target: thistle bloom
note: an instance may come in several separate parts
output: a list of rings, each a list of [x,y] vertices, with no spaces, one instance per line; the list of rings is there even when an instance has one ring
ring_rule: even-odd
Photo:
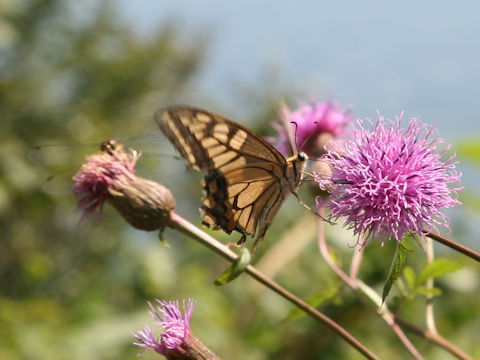
[[[154,332],[148,325],[144,329],[132,334],[138,341],[132,344],[146,349],[137,355],[143,354],[149,348],[151,348],[168,359],[218,359],[218,357],[207,348],[196,338],[192,334],[190,328],[190,319],[192,315],[194,307],[194,301],[190,299],[183,302],[184,315],[180,310],[179,301],[162,301],[157,299],[156,301],[159,305],[155,307],[149,302],[148,303],[151,310],[149,314],[155,320],[154,323],[162,327],[164,331],[159,338],[155,337]]]
[[[325,102],[317,101],[309,104],[301,103],[298,109],[294,111],[290,110],[286,105],[282,108],[280,116],[283,117],[286,123],[283,127],[278,124],[273,124],[279,133],[278,137],[271,139],[274,146],[281,152],[286,154],[289,147],[289,136],[287,133],[292,126],[296,127],[296,142],[299,148],[298,151],[302,151],[313,157],[320,157],[324,152],[324,145],[325,141],[342,135],[346,126],[351,120],[351,115],[344,109],[337,104],[332,102]],[[294,123],[295,125],[289,124]]]
[[[355,235],[382,239],[382,246],[387,238],[392,237],[399,243],[407,232],[422,235],[424,228],[437,230],[436,226],[441,225],[449,228],[448,219],[439,209],[460,205],[456,196],[461,187],[449,189],[448,184],[460,181],[460,175],[455,169],[454,155],[445,160],[441,159],[450,146],[437,154],[437,146],[443,143],[443,139],[438,138],[433,127],[419,122],[417,117],[410,119],[407,129],[401,129],[401,116],[391,121],[380,116],[375,125],[369,120],[358,120],[353,132],[353,139],[346,141],[341,148],[332,146],[325,157],[332,166],[332,174],[328,178],[318,175],[316,179],[322,189],[330,190],[330,198],[326,204],[321,198],[317,198],[317,206],[329,206],[331,219],[345,218],[345,226],[354,230]]]
[[[130,182],[134,181],[135,177],[135,166],[140,154],[134,150],[130,153],[125,153],[121,147],[110,149],[88,157],[86,163],[82,165],[81,170],[73,177],[74,183],[73,191],[78,199],[77,203],[79,207],[84,210],[83,217],[87,217],[96,212],[101,213],[104,205],[109,195],[109,188],[119,188]]]
[[[101,213],[104,203],[107,202],[116,208],[119,213],[134,227],[148,231],[162,229],[168,224],[170,213],[175,208],[175,200],[169,190],[161,184],[136,176],[134,168],[141,154],[133,150],[126,152],[118,141],[108,141],[102,144],[102,152],[88,157],[87,161],[73,178],[74,182],[73,192],[77,197],[78,208],[83,210],[82,220],[96,212]]]
[[[148,314],[155,320],[155,324],[161,326],[164,330],[160,337],[160,341],[155,338],[153,330],[148,326],[133,335],[139,341],[133,344],[143,348],[151,348],[160,354],[164,354],[169,350],[174,350],[180,347],[184,340],[190,332],[190,319],[193,312],[194,306],[193,300],[189,299],[185,309],[185,300],[184,305],[185,316],[180,312],[178,301],[162,301],[157,299],[156,301],[160,306],[154,307],[149,301],[148,303],[151,310]]]

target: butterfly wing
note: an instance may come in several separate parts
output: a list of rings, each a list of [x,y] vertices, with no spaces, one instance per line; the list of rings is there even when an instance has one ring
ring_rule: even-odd
[[[166,108],[156,112],[155,119],[162,131],[183,156],[189,167],[206,173],[203,183],[205,194],[201,210],[204,224],[220,228],[229,233],[235,230],[243,234],[241,242],[245,241],[246,235],[256,236],[256,242],[261,241],[285,197],[292,191],[290,181],[297,182],[296,169],[288,164],[283,155],[271,145],[248,129],[221,116],[197,108],[180,106]]]
[[[246,128],[223,117],[204,110],[185,106],[176,106],[158,110],[155,114],[155,119],[161,130],[182,155],[190,167],[207,173],[213,170],[224,172],[231,168],[238,167],[235,162],[239,157],[244,158],[247,164],[260,161],[268,161],[278,164],[286,164],[286,160],[280,152],[261,138]]]

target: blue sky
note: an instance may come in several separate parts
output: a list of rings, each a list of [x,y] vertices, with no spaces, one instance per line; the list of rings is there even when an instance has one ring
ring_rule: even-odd
[[[480,133],[479,111],[480,85],[480,3],[470,1],[453,3],[445,1],[404,1],[395,3],[382,1],[345,1],[329,2],[298,0],[294,2],[254,1],[231,2],[219,0],[192,1],[120,0],[121,14],[139,31],[146,34],[167,20],[175,20],[186,35],[205,30],[211,34],[209,51],[199,81],[205,93],[234,110],[235,86],[239,84],[264,91],[267,102],[269,93],[276,95],[284,89],[293,90],[300,94],[339,99],[343,104],[351,104],[357,117],[375,117],[377,109],[390,118],[404,109],[406,116],[420,115],[423,120],[438,127],[441,135],[449,142]],[[266,73],[272,68],[276,69],[274,81],[268,84]]]

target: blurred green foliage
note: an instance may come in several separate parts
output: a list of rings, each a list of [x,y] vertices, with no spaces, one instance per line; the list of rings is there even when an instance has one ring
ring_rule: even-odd
[[[130,229],[111,208],[106,208],[102,221],[85,221],[79,225],[80,214],[76,212],[73,194],[50,194],[42,190],[51,169],[31,162],[28,155],[37,144],[78,144],[139,133],[154,127],[150,116],[156,108],[195,93],[195,75],[202,64],[206,41],[203,33],[185,34],[172,23],[159,25],[158,32],[141,37],[126,26],[109,2],[81,2],[54,0],[1,0],[0,5],[0,209],[1,242],[0,261],[0,359],[132,359],[138,351],[130,333],[151,322],[147,312],[146,300],[196,298],[197,304],[192,321],[193,332],[224,359],[355,359],[361,356],[326,328],[307,317],[291,316],[292,307],[282,299],[243,276],[223,287],[214,287],[213,281],[227,267],[226,263],[208,250],[168,229],[164,235],[171,247],[161,246],[156,235]],[[340,288],[339,281],[323,262],[315,245],[315,232],[303,233],[304,241],[299,238],[296,225],[315,222],[293,199],[284,205],[260,250],[255,253],[253,261],[282,284],[303,298],[311,298],[322,310],[349,330],[382,358],[404,359],[407,353],[385,323],[349,290]],[[450,256],[465,267],[435,283],[442,293],[435,301],[438,328],[444,336],[475,356],[480,357],[476,339],[479,329],[479,266],[461,256],[444,251],[442,257]],[[376,244],[367,248],[360,276],[367,283],[380,291],[385,281],[396,244],[387,244],[383,249]],[[328,237],[340,265],[348,266],[353,249],[345,245],[354,243],[349,234],[337,227],[328,229]],[[199,202],[198,176],[187,174],[193,179],[181,193],[177,192],[177,201],[198,224],[200,219],[195,209]],[[424,297],[418,297],[403,306],[401,316],[423,327]],[[412,340],[427,358],[450,359],[451,355],[412,335]],[[407,256],[406,262],[419,274],[427,263],[421,250]],[[258,131],[274,116],[272,109],[266,106],[257,111]],[[74,163],[78,160],[73,152],[64,156],[64,163]],[[223,242],[236,241],[222,233],[214,233]],[[152,352],[146,352],[142,358],[157,358]]]

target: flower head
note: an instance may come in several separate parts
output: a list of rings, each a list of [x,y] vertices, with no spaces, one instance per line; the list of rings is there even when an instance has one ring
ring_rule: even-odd
[[[192,315],[195,303],[192,299],[183,302],[184,316],[180,310],[178,301],[163,301],[157,300],[157,303],[161,305],[155,308],[150,302],[149,305],[151,309],[149,313],[155,320],[155,324],[162,326],[165,330],[161,337],[162,339],[162,344],[169,349],[174,349],[178,347],[190,332],[190,319]]]
[[[391,121],[380,116],[375,125],[369,120],[359,120],[353,132],[353,139],[346,141],[340,150],[337,146],[329,149],[326,158],[332,165],[331,177],[316,176],[321,188],[331,191],[327,205],[330,209],[330,219],[346,218],[345,222],[346,226],[353,229],[355,234],[382,239],[382,243],[391,236],[399,243],[406,233],[415,233],[423,236],[423,228],[436,229],[437,224],[448,228],[448,219],[439,209],[460,205],[455,196],[460,187],[450,189],[448,184],[460,181],[460,174],[455,169],[454,155],[442,161],[442,157],[449,147],[437,154],[437,146],[443,143],[442,139],[435,137],[433,127],[419,122],[417,117],[410,119],[407,129],[401,129],[401,116]],[[325,205],[322,199],[317,198],[317,204],[321,206]]]
[[[135,173],[134,168],[140,155],[137,151],[133,151],[129,153],[124,152],[122,147],[116,142],[107,142],[102,145],[102,152],[89,156],[86,163],[82,165],[80,171],[73,177],[74,183],[73,192],[78,198],[77,203],[79,207],[84,210],[83,218],[87,217],[96,212],[101,213],[104,203],[108,200],[109,189],[121,187],[135,178]],[[112,146],[107,148],[108,143]]]
[[[317,101],[307,104],[301,102],[297,110],[292,111],[285,105],[281,111],[281,115],[287,123],[288,129],[277,124],[273,124],[279,133],[278,137],[272,139],[272,142],[280,152],[286,154],[290,145],[289,136],[287,132],[291,130],[294,125],[293,131],[296,131],[296,142],[299,148],[298,151],[302,151],[313,157],[320,157],[324,152],[323,145],[327,139],[337,138],[342,135],[346,126],[351,120],[351,115],[339,105],[333,102],[327,102]]]
[[[84,210],[82,219],[96,212],[101,213],[104,203],[107,202],[116,208],[123,218],[136,228],[149,231],[162,229],[169,224],[171,211],[175,208],[175,199],[169,190],[164,185],[136,176],[134,168],[140,154],[133,150],[126,152],[118,141],[108,141],[102,144],[102,152],[88,157],[87,161],[73,178],[74,182],[73,192],[78,198],[77,203],[79,208]]]
[[[132,334],[138,341],[133,344],[146,349],[151,348],[160,354],[167,355],[172,351],[187,347],[189,339],[191,335],[190,324],[190,319],[192,315],[194,307],[194,301],[190,299],[183,302],[184,314],[180,311],[179,301],[162,301],[157,299],[156,302],[160,304],[155,307],[149,302],[150,310],[149,315],[155,320],[155,324],[161,326],[164,331],[160,336],[160,339],[156,338],[152,329],[148,325],[142,330]]]

